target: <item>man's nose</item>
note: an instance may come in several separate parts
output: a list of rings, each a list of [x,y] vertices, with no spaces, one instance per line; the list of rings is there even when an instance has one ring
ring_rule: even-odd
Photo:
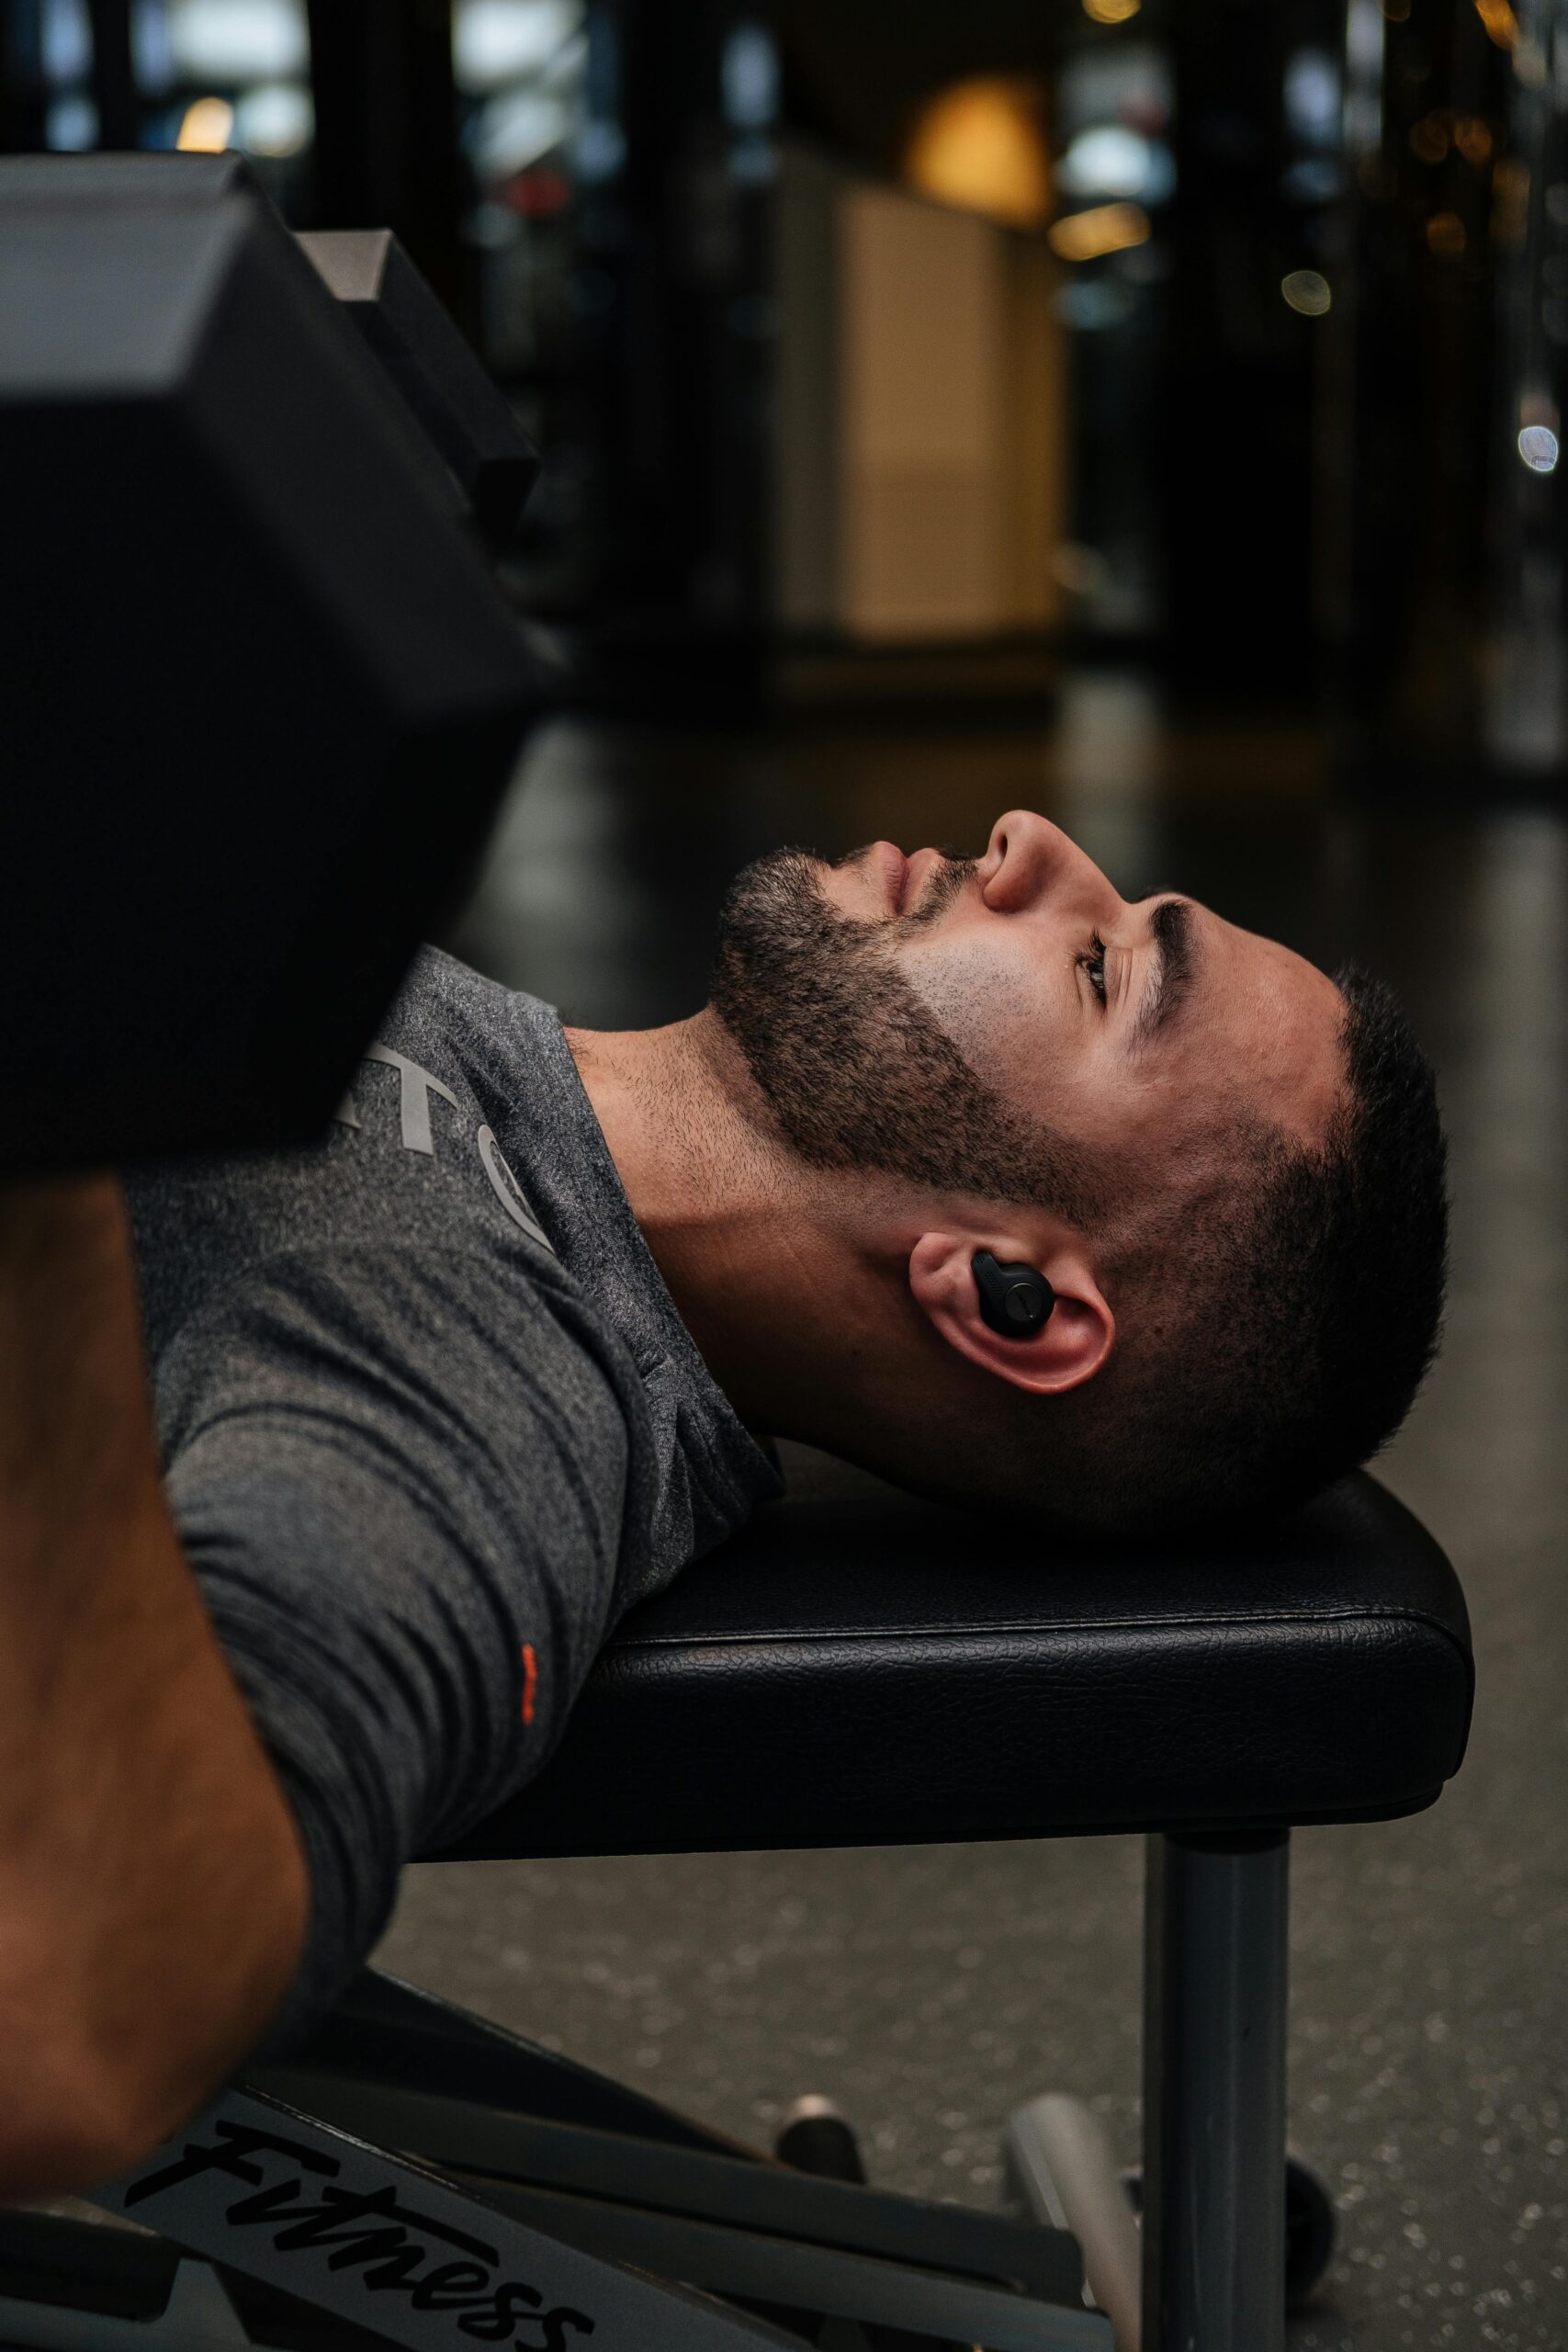
[[[1050,893],[1054,895],[1076,887],[1100,899],[1111,896],[1110,886],[1092,862],[1061,829],[1035,812],[1011,809],[997,820],[976,874],[986,906],[999,913],[1021,913]]]

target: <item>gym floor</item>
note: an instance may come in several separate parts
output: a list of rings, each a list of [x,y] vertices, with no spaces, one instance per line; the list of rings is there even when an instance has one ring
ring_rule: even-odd
[[[1292,2057],[1292,2140],[1332,2184],[1340,2208],[1340,2254],[1318,2302],[1292,2326],[1292,2352],[1568,2346],[1568,1900],[1563,1860],[1568,1587],[1560,1555],[1568,1516],[1568,829],[1542,812],[1370,815],[1335,804],[1313,739],[1270,727],[1168,728],[1137,680],[1100,673],[1071,683],[1053,720],[980,733],[945,724],[813,725],[756,741],[561,721],[536,741],[473,899],[447,942],[472,962],[592,1026],[675,1018],[701,1002],[714,910],[729,875],[757,852],[793,840],[834,854],[876,836],[979,847],[1006,807],[1035,806],[1066,825],[1125,890],[1177,885],[1330,965],[1352,951],[1395,980],[1438,1068],[1454,1157],[1454,1275],[1445,1356],[1381,1473],[1431,1526],[1460,1567],[1474,1619],[1480,1695],[1468,1764],[1435,1810],[1400,1824],[1300,1832],[1295,1842]],[[744,2136],[762,2140],[797,2093],[830,2094],[857,2123],[878,2184],[993,2206],[1000,2196],[999,2134],[1014,2104],[1047,2087],[1089,2096],[1128,2162],[1136,2156],[1141,1852],[1133,1839],[969,1848],[457,1866],[412,1872],[378,1962]]]

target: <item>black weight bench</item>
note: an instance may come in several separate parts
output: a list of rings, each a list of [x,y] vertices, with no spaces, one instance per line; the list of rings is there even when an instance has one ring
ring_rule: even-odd
[[[1023,1542],[853,1476],[813,1470],[737,1541],[627,1619],[599,1661],[557,1758],[536,1784],[463,1844],[465,1856],[554,1856],[1149,1833],[1141,2339],[1145,2352],[1275,2352],[1283,2342],[1287,1836],[1292,1825],[1390,1818],[1428,1805],[1462,1758],[1472,1676],[1464,1602],[1449,1562],[1411,1514],[1367,1476],[1349,1478],[1277,1527],[1198,1550],[1087,1555]],[[0,2301],[0,2343],[74,2346],[46,2283],[86,2257],[119,2280],[113,2331],[93,2346],[209,2345],[220,2286],[257,2342],[311,2344],[586,2343],[596,2352],[723,2352],[756,2342],[1040,2352],[1111,2343],[1110,2321],[1085,2307],[1073,2219],[1121,2348],[1138,2342],[1137,2292],[1127,2284],[1130,2212],[1100,2153],[1038,2105],[1014,2120],[1011,2156],[1028,2222],[963,2212],[798,2172],[413,1990],[367,1973],[310,2048],[229,2097],[104,2202],[219,2265],[214,2273],[157,2239],[13,2217],[0,2235],[0,2286],[22,2277],[28,2299]]]

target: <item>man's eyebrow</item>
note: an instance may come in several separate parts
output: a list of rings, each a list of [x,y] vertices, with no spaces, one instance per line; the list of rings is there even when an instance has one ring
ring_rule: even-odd
[[[1195,968],[1194,908],[1192,902],[1179,897],[1167,897],[1155,907],[1149,920],[1150,936],[1155,951],[1148,980],[1129,1035],[1129,1049],[1139,1051],[1176,1018],[1190,989]]]

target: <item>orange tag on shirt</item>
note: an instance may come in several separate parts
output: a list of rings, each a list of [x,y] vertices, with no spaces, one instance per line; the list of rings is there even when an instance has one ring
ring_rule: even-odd
[[[536,1661],[533,1645],[525,1645],[521,1650],[525,1676],[522,1703],[522,1721],[526,1725],[533,1722],[537,1676]]]

